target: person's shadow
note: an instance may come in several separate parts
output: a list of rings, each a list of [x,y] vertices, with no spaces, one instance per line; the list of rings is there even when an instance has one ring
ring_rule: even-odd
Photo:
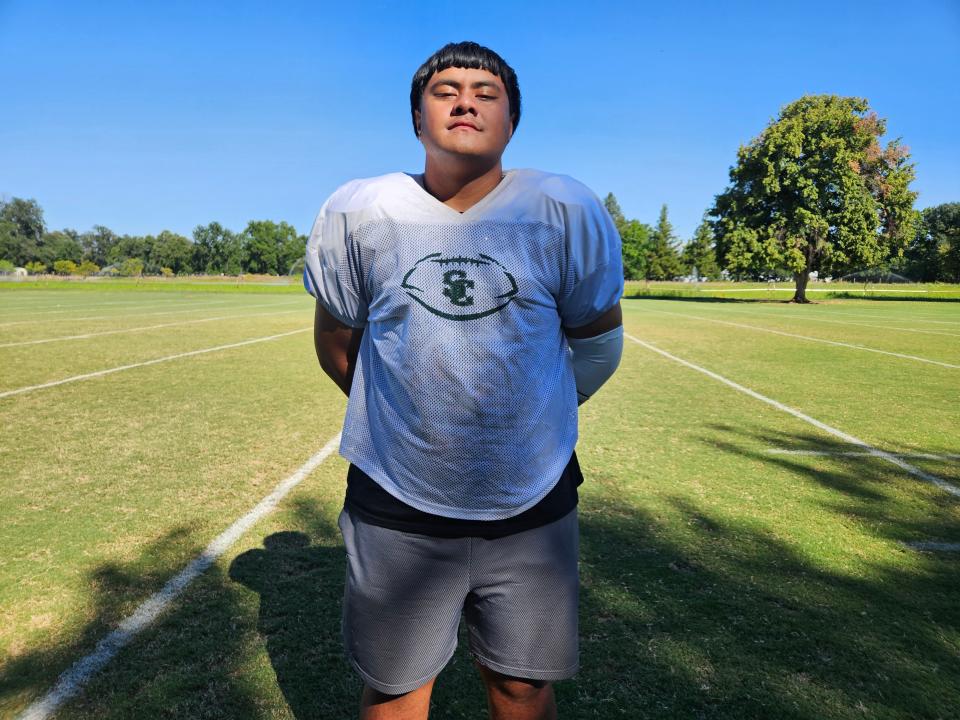
[[[235,558],[229,569],[229,576],[260,595],[259,632],[263,638],[279,686],[294,716],[300,720],[312,718],[351,717],[363,686],[344,659],[341,636],[341,606],[344,583],[345,555],[342,545],[311,545],[308,536],[300,532],[284,531],[265,537],[263,548],[249,550]]]

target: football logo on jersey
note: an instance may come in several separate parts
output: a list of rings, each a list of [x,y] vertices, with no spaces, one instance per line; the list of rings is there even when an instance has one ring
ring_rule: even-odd
[[[492,314],[506,307],[519,290],[513,276],[496,259],[481,253],[475,258],[459,256],[447,257],[438,252],[423,257],[405,274],[401,286],[409,296],[433,314],[452,320],[472,320]]]

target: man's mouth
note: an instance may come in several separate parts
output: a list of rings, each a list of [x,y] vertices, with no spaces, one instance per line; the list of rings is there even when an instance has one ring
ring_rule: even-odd
[[[476,126],[470,123],[464,122],[458,122],[451,125],[449,129],[454,129],[458,127],[465,127],[470,128],[474,130],[480,130]]]

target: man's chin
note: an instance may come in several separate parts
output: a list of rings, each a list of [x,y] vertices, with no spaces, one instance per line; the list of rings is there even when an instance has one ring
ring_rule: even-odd
[[[456,157],[466,161],[480,161],[498,157],[502,155],[502,151],[499,152],[495,149],[467,142],[460,143],[450,143],[441,148],[442,152],[449,157]]]

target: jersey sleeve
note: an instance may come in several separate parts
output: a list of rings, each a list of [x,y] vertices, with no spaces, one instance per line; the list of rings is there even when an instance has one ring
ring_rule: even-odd
[[[330,210],[332,196],[320,210],[307,241],[303,282],[307,292],[321,302],[328,312],[344,324],[356,328],[363,327],[367,321],[368,301],[363,282],[364,273],[360,263],[360,256],[351,240],[346,214]]]
[[[558,302],[558,309],[563,327],[574,328],[584,326],[597,319],[614,306],[623,295],[624,287],[623,267],[620,235],[611,217],[599,199],[588,190],[588,196],[583,203],[575,206],[568,214],[565,280]]]

